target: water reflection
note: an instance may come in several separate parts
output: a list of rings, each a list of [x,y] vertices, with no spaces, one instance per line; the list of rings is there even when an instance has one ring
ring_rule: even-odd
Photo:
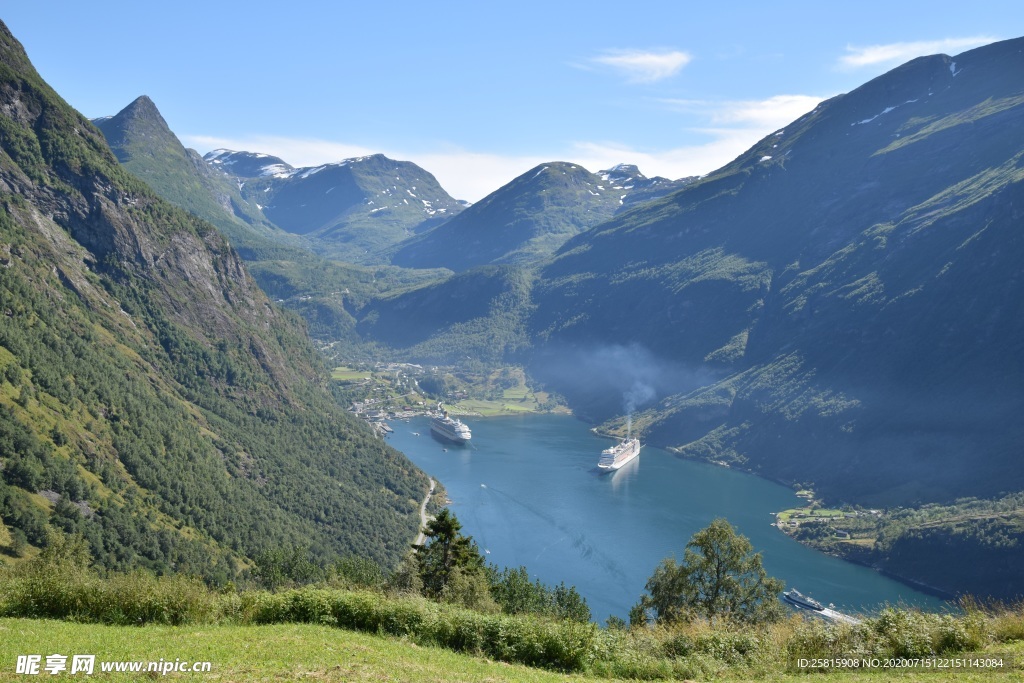
[[[631,481],[635,479],[639,475],[640,467],[640,463],[643,453],[630,461],[617,470],[607,475],[610,480],[613,492],[619,493],[622,490],[627,489]]]

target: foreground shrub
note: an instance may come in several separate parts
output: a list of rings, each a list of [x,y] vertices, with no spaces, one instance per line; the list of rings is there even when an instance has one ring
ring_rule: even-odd
[[[276,594],[253,592],[242,596],[240,613],[243,619],[259,624],[294,622],[328,624],[354,630],[408,638],[420,644],[431,645],[505,661],[565,671],[579,671],[592,659],[594,637],[597,630],[594,624],[480,613],[450,605],[436,603],[420,598],[389,598],[377,593],[305,588]]]
[[[983,602],[968,596],[960,599],[959,605],[972,624],[974,630],[983,630],[989,639],[995,642],[1004,643],[1024,640],[1024,600],[1009,604],[997,601]]]
[[[859,657],[871,654],[869,647],[870,637],[869,629],[863,625],[856,626],[843,623],[831,623],[816,619],[802,619],[788,640],[786,648],[791,660],[802,658],[809,659],[827,659],[847,657]]]
[[[998,642],[1004,643],[1024,640],[1024,604],[1014,609],[1002,609],[990,616],[992,638]]]
[[[915,610],[888,608],[876,617],[867,619],[859,625],[835,624],[819,621],[808,621],[798,627],[790,639],[787,648],[792,658],[885,657],[915,658],[975,651],[984,648],[991,639],[991,621],[978,612],[971,612],[962,615],[926,613]]]
[[[202,623],[210,620],[216,610],[216,603],[210,591],[198,580],[180,576],[158,578],[141,572],[101,579],[85,569],[74,567],[63,567],[58,571],[40,566],[28,565],[20,571],[13,573],[3,581],[0,596],[0,616],[68,619],[120,625],[145,624],[152,623],[174,625]]]

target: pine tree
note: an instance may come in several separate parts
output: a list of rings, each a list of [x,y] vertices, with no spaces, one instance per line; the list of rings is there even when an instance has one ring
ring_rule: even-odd
[[[446,508],[427,524],[425,530],[426,542],[415,549],[424,594],[428,597],[440,599],[444,594],[457,569],[464,574],[483,571],[484,561],[475,542],[469,537],[461,534],[461,525],[453,514]]]

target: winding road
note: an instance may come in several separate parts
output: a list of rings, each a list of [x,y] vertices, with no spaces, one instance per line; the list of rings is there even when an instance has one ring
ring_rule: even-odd
[[[414,545],[422,545],[425,541],[425,537],[424,530],[427,524],[427,519],[426,508],[435,489],[436,484],[434,479],[430,478],[430,488],[420,507],[420,531],[415,541]]]

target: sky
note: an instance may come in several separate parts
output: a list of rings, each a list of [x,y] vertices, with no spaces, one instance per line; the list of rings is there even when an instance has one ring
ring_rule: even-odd
[[[425,167],[455,197],[474,202],[542,162],[572,161],[594,172],[621,163],[637,164],[643,173],[674,178],[707,173],[729,162],[760,139],[814,108],[821,100],[849,91],[913,57],[941,53],[953,55],[989,42],[1024,36],[1024,2],[1015,1],[794,2],[533,2],[289,2],[182,0],[174,3],[51,0],[0,5],[0,17],[24,46],[38,71],[70,104],[90,118],[114,114],[140,95],[149,95],[182,143],[203,153],[220,148],[275,154],[295,166],[315,165],[378,152]]]

